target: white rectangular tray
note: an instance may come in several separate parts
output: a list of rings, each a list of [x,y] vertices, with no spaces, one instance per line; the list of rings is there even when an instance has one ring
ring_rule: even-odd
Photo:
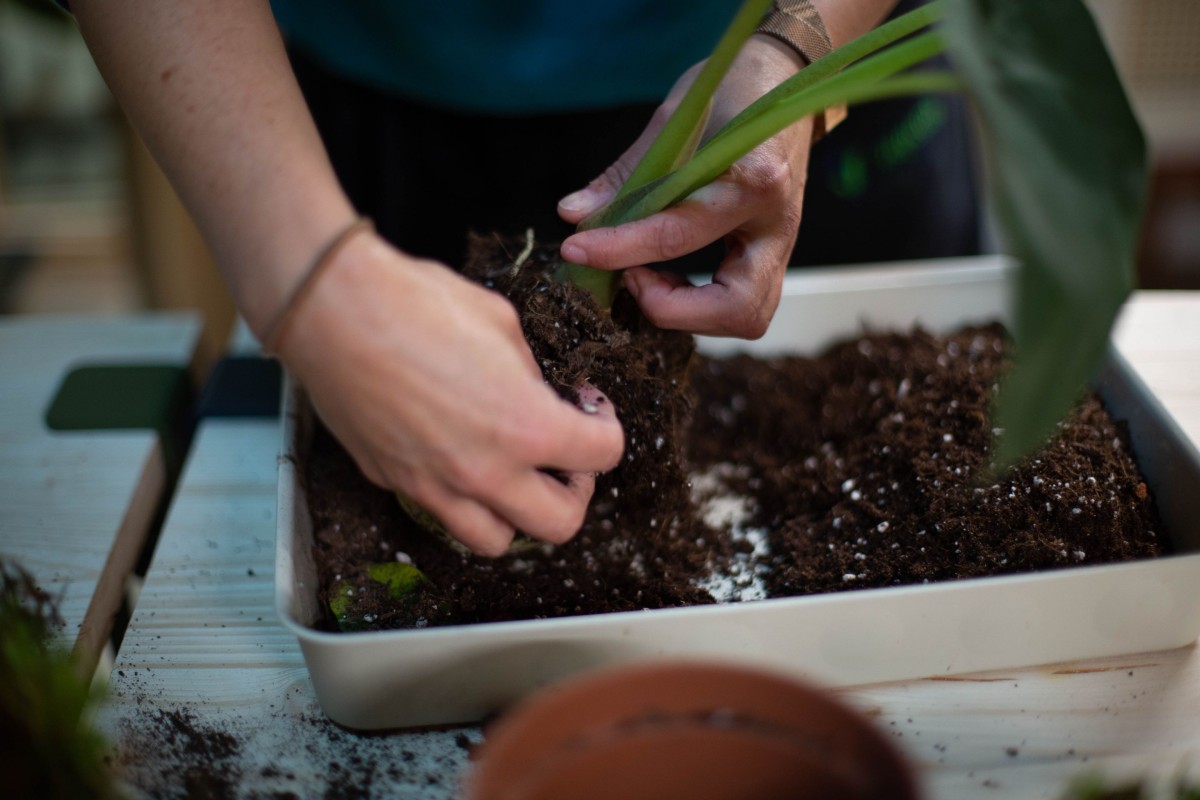
[[[280,459],[275,603],[280,617],[299,639],[318,698],[332,721],[359,730],[475,721],[534,690],[596,666],[660,658],[722,658],[797,674],[831,685],[850,685],[1029,665],[1178,647],[1196,641],[1200,626],[1200,454],[1115,351],[1096,385],[1115,415],[1128,421],[1135,451],[1178,554],[1154,560],[1028,574],[723,605],[390,632],[328,633],[309,626],[320,617],[309,514],[291,458]],[[767,335],[757,342],[703,339],[700,348],[709,353],[812,354],[836,340],[870,329],[908,330],[916,322],[935,332],[1008,317],[1012,269],[1003,259],[990,258],[809,271],[788,277],[779,311]],[[285,390],[284,455],[296,453],[296,398],[291,386]]]

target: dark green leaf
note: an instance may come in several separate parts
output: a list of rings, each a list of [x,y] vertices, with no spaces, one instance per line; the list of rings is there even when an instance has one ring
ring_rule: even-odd
[[[328,603],[331,612],[342,630],[348,630],[348,623],[351,618],[353,608],[354,586],[348,581],[342,581],[336,584],[329,598]]]
[[[1079,0],[950,0],[945,17],[947,46],[958,72],[965,79],[979,116],[992,201],[1010,251],[1020,263],[1014,333],[1018,344],[1015,368],[1003,385],[996,405],[996,424],[1003,429],[994,457],[995,469],[1005,469],[1043,441],[1065,415],[1106,353],[1108,333],[1120,305],[1131,289],[1134,251],[1146,186],[1146,152],[1143,136],[1090,14]]]

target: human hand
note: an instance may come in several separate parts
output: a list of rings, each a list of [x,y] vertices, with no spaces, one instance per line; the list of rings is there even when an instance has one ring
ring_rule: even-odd
[[[602,270],[625,269],[624,285],[637,300],[648,319],[660,327],[755,339],[763,334],[779,302],[782,280],[800,220],[813,123],[807,118],[776,135],[742,158],[726,173],[673,207],[636,222],[576,233],[562,242],[563,259]],[[757,98],[799,70],[803,63],[792,50],[771,37],[755,35],[749,39],[716,92],[706,134],[711,134]],[[699,70],[698,64],[680,78],[641,136],[611,167],[584,189],[559,201],[559,215],[576,224],[611,201],[666,121]],[[641,265],[673,259],[696,250],[724,236],[727,252],[710,285],[694,288],[682,276],[654,271]]]
[[[294,313],[279,347],[280,357],[307,389],[321,417],[372,482],[408,496],[438,518],[453,536],[477,554],[495,556],[504,553],[517,528],[547,542],[562,543],[580,528],[594,487],[594,473],[616,467],[623,451],[623,433],[611,404],[592,388],[581,390],[582,410],[565,401],[546,385],[522,334],[514,308],[501,296],[469,282],[438,263],[407,257],[372,234],[354,237],[340,250]],[[566,485],[539,468],[552,468],[569,474]]]

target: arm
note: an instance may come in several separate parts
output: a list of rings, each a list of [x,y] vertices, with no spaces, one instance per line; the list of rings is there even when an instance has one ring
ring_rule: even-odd
[[[614,415],[588,416],[557,397],[545,384],[522,336],[514,310],[505,300],[459,277],[440,264],[405,256],[371,233],[351,238],[336,254],[290,320],[278,348],[281,359],[308,389],[319,412],[371,481],[404,492],[438,516],[455,536],[479,553],[502,553],[517,527],[547,541],[564,541],[580,527],[592,484],[582,475],[567,487],[537,469],[542,466],[586,474],[613,467],[620,457],[623,436]],[[110,86],[198,223],[248,324],[261,335],[317,255],[356,215],[337,182],[294,79],[266,0],[210,0],[201,4],[163,0],[77,0],[72,4],[85,38]]]
[[[625,269],[624,283],[650,320],[661,327],[755,339],[763,334],[779,302],[783,277],[800,222],[812,127],[810,118],[791,126],[744,157],[728,173],[672,208],[630,224],[578,233],[563,242],[564,259],[601,269]],[[715,95],[707,133],[711,134],[757,98],[805,66],[803,61],[791,48],[771,36],[755,34],[747,42]],[[560,201],[559,215],[575,224],[610,201],[644,153],[699,69],[695,66],[681,77],[643,134],[606,172],[584,189]],[[896,0],[814,0],[835,48],[870,30],[884,18]],[[724,237],[728,252],[709,286],[691,287],[682,276],[653,271],[640,265],[677,258]]]

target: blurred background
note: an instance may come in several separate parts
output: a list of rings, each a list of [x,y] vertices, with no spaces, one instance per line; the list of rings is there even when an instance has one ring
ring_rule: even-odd
[[[81,312],[123,313],[152,308],[196,308],[205,315],[208,347],[215,349],[223,341],[234,314],[203,244],[171,190],[114,105],[71,20],[46,0],[0,0],[0,313]],[[1091,0],[1090,4],[1106,36],[1151,142],[1154,164],[1153,187],[1138,260],[1139,284],[1147,288],[1200,288],[1200,3],[1195,0]]]
[[[221,353],[235,315],[206,247],[168,183],[127,123],[104,84],[71,18],[48,0],[0,0],[0,314],[63,312],[127,313],[147,309],[198,309],[204,316],[205,330],[197,364],[203,366]]]

